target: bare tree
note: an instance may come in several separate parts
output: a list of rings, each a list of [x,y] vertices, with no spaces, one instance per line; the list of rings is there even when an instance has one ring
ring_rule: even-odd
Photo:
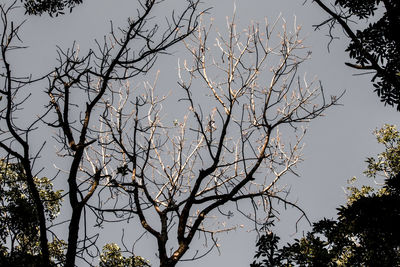
[[[143,228],[156,239],[160,266],[175,266],[187,252],[195,236],[203,237],[205,243],[212,241],[216,247],[216,233],[232,230],[230,226],[224,224],[224,218],[232,215],[230,209],[235,208],[257,224],[262,224],[274,213],[273,200],[278,200],[290,205],[297,206],[285,198],[285,185],[279,182],[284,175],[295,172],[295,168],[302,159],[302,139],[306,131],[305,127],[309,121],[319,117],[329,107],[337,103],[335,96],[326,102],[320,82],[309,82],[298,75],[299,66],[310,56],[300,37],[300,27],[296,25],[289,31],[283,18],[270,24],[266,21],[265,25],[253,24],[241,33],[237,31],[234,18],[228,24],[227,33],[214,33],[212,25],[199,27],[195,35],[183,41],[192,59],[179,64],[179,85],[181,89],[176,105],[164,96],[156,93],[156,83],[133,89],[126,81],[121,81],[120,88],[103,100],[105,108],[99,128],[101,146],[93,149],[93,154],[90,159],[94,166],[107,165],[101,171],[106,179],[102,179],[103,190],[99,191],[99,202],[89,206],[97,213],[99,223],[115,219],[128,220],[137,216]],[[186,107],[181,118],[174,120],[168,116],[177,105]],[[240,208],[245,200],[255,210],[251,216]],[[192,260],[203,256],[194,251],[186,260]],[[116,159],[119,165],[99,164]],[[215,48],[208,41],[216,36]],[[275,30],[282,21],[282,31]],[[264,216],[256,215],[260,210]]]
[[[48,164],[41,166],[34,165],[40,155],[45,143],[36,150],[37,144],[32,143],[32,135],[38,127],[44,124],[59,131],[55,137],[58,143],[57,155],[63,158],[64,163],[69,164],[65,173],[61,173],[53,179],[68,180],[68,186],[65,190],[71,212],[68,222],[68,239],[65,263],[59,263],[68,266],[74,266],[77,256],[90,263],[88,251],[91,247],[96,247],[97,234],[90,237],[87,230],[87,221],[84,215],[87,203],[99,189],[99,184],[109,176],[105,171],[110,160],[106,159],[96,162],[91,159],[92,147],[100,142],[99,132],[92,126],[97,124],[97,117],[103,113],[102,99],[112,93],[112,83],[124,80],[128,80],[145,73],[153,66],[157,56],[188,36],[195,30],[197,23],[197,13],[198,1],[186,1],[183,9],[176,13],[161,26],[154,22],[153,10],[156,5],[160,5],[163,1],[145,0],[137,1],[139,8],[133,17],[129,19],[125,28],[112,28],[109,38],[97,42],[98,47],[83,55],[79,55],[79,50],[76,45],[65,51],[59,49],[59,65],[49,74],[40,79],[35,80],[29,77],[17,77],[14,73],[9,54],[24,48],[20,43],[19,31],[23,23],[17,25],[9,19],[11,11],[16,8],[16,1],[10,5],[1,5],[2,30],[1,37],[2,82],[0,108],[0,147],[7,162],[21,163],[26,174],[29,191],[38,212],[42,261],[43,266],[52,266],[49,243],[50,226],[47,222],[44,206],[40,197],[40,192],[34,182],[34,177],[41,171],[49,171]],[[28,106],[34,106],[26,91],[32,84],[43,79],[48,81],[47,93],[50,99],[50,103],[39,117],[31,123],[19,119],[22,110]],[[84,226],[83,232],[79,226]]]

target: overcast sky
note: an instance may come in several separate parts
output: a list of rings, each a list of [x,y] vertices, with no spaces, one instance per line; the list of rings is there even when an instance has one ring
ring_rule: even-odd
[[[306,44],[312,52],[312,58],[303,69],[309,77],[317,76],[321,80],[327,95],[339,95],[346,89],[346,93],[340,102],[343,106],[336,106],[326,112],[326,116],[311,123],[305,139],[304,161],[298,168],[299,177],[287,176],[284,181],[293,188],[289,199],[295,200],[307,213],[311,220],[335,217],[335,209],[346,200],[344,190],[347,180],[353,176],[359,177],[362,183],[367,181],[362,174],[366,167],[365,158],[374,155],[383,149],[376,144],[372,131],[385,123],[398,124],[398,115],[392,107],[384,107],[375,94],[369,81],[371,76],[354,76],[355,71],[345,66],[344,62],[350,60],[344,51],[347,41],[338,30],[337,34],[342,38],[333,42],[328,53],[327,46],[329,41],[324,30],[314,32],[312,25],[322,22],[326,16],[316,5],[309,1],[303,5],[303,0],[203,0],[202,8],[212,7],[205,19],[214,18],[216,26],[222,31],[226,25],[226,16],[231,16],[235,2],[239,28],[244,28],[252,21],[263,21],[266,16],[272,21],[280,15],[290,24],[296,20],[298,25],[302,25]],[[29,48],[16,57],[21,73],[32,72],[37,73],[44,72],[55,65],[56,46],[69,47],[75,39],[83,50],[93,46],[95,38],[101,39],[109,30],[109,21],[113,20],[115,25],[124,25],[127,17],[136,11],[132,0],[85,0],[83,5],[76,8],[73,13],[59,18],[51,19],[45,16],[36,18],[29,17],[21,37]],[[178,266],[247,266],[254,255],[256,236],[254,232],[248,233],[247,228],[220,236],[221,255],[216,251],[202,259],[192,263],[182,263]],[[174,55],[160,57],[156,68],[160,70],[162,85],[171,88],[176,87],[176,67],[171,68],[171,61],[175,66],[180,52],[173,49]],[[299,214],[292,211],[285,212],[281,207],[282,216],[276,228],[283,239],[288,241],[295,232],[295,223]],[[158,263],[154,257],[154,250],[139,248],[138,254],[150,259],[155,267]],[[171,8],[180,5],[183,0],[170,1]],[[307,225],[304,221],[299,226],[299,230],[305,230]],[[169,16],[162,10],[157,10],[157,15]]]

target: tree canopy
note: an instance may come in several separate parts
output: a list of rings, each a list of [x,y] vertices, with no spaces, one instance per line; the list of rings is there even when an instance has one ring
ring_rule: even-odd
[[[0,266],[31,267],[43,266],[45,264],[42,259],[39,239],[38,218],[37,211],[29,191],[23,167],[19,164],[12,163],[8,163],[4,159],[0,159],[0,211],[1,215],[0,220]],[[150,267],[149,262],[142,257],[133,255],[127,257],[116,243],[110,243],[103,246],[99,259],[99,267]],[[62,190],[54,190],[52,182],[46,177],[39,178],[35,177],[35,183],[39,189],[41,199],[45,205],[49,230],[52,230],[52,224],[60,212],[62,199]],[[63,240],[54,235],[54,239],[49,245],[51,261],[51,266],[62,266],[65,261],[65,257],[64,253],[67,243]]]
[[[149,262],[143,258],[139,256],[134,256],[126,257],[122,255],[121,249],[118,245],[114,243],[110,243],[105,245],[100,256],[100,262],[99,267],[150,267]]]
[[[27,14],[32,15],[42,15],[43,13],[47,13],[51,16],[55,15],[56,16],[61,15],[65,13],[65,9],[69,10],[70,13],[74,7],[80,4],[82,4],[83,0],[44,0],[46,1],[40,0],[20,0],[23,4]]]
[[[40,248],[37,210],[28,188],[26,175],[21,164],[10,163],[0,158],[0,239],[0,266],[39,266],[43,264],[40,255]],[[45,177],[39,178],[34,176],[34,181],[39,191],[41,201],[43,201],[49,224],[51,224],[57,216],[60,210],[62,190],[54,191],[51,181]],[[63,251],[65,244],[64,240],[54,239],[49,245],[51,253],[51,258],[54,265],[60,262],[64,259]]]
[[[350,41],[346,50],[349,54],[350,58],[354,59],[356,63],[346,63],[346,65],[361,71],[374,73],[372,79],[374,90],[385,104],[396,106],[400,111],[400,78],[398,74],[400,70],[400,36],[397,31],[400,27],[400,2],[396,0],[336,0],[331,8],[321,0],[315,0],[315,2],[331,17],[316,27],[328,26],[328,31],[333,40],[333,28],[337,26],[341,27]]]
[[[383,182],[381,187],[362,186],[360,189],[354,186],[350,186],[347,204],[338,208],[338,216],[337,220],[329,219],[323,219],[313,224],[312,231],[308,232],[304,237],[282,247],[278,249],[279,238],[272,231],[261,237],[257,244],[258,249],[255,256],[257,260],[252,263],[251,267],[272,266],[400,266],[400,233],[398,229],[400,222],[400,177],[399,173],[400,165],[400,134],[394,125],[386,125],[375,133],[378,143],[384,145],[385,150],[376,157],[367,158],[368,167],[365,172],[366,176],[376,179],[382,178]]]

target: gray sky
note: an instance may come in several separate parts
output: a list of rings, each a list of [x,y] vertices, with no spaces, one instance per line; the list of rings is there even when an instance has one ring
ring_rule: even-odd
[[[321,80],[327,95],[339,95],[346,89],[346,93],[340,102],[344,106],[336,106],[327,111],[325,117],[313,121],[309,127],[305,141],[304,162],[299,165],[298,170],[300,177],[286,177],[285,182],[293,188],[289,199],[297,200],[299,205],[306,210],[311,220],[334,217],[336,208],[345,202],[344,188],[347,180],[353,176],[359,177],[361,182],[368,182],[361,173],[366,169],[365,158],[374,155],[383,149],[376,144],[372,131],[385,123],[398,124],[398,113],[392,108],[383,106],[372,89],[369,76],[352,76],[357,72],[345,66],[344,62],[350,60],[344,51],[347,41],[338,30],[337,34],[343,38],[333,41],[328,54],[326,31],[313,31],[312,25],[321,22],[326,16],[310,0],[303,6],[303,0],[203,0],[203,7],[213,7],[204,19],[215,18],[215,24],[222,32],[225,27],[226,17],[232,15],[234,3],[236,4],[239,29],[244,28],[252,21],[264,21],[264,17],[274,20],[281,13],[289,25],[296,19],[298,25],[303,25],[302,33],[306,38],[305,43],[312,52],[312,58],[302,70],[307,72],[308,77],[316,76]],[[67,48],[75,39],[83,51],[94,45],[94,38],[102,39],[109,30],[109,21],[113,20],[115,25],[124,25],[126,18],[136,10],[131,0],[86,0],[84,4],[76,8],[73,13],[59,18],[52,19],[45,17],[29,17],[21,35],[29,49],[15,56],[18,63],[18,72],[41,74],[55,65],[56,45]],[[203,259],[189,263],[182,263],[178,266],[247,266],[252,259],[255,249],[255,232],[247,233],[247,228],[219,236],[221,255],[214,251]],[[156,66],[161,72],[159,87],[175,88],[177,79],[176,64],[179,52],[173,47],[174,56],[161,56]],[[295,223],[299,214],[292,211],[285,212],[281,207],[282,216],[276,228],[283,240],[288,241],[295,232]],[[158,264],[154,256],[155,244],[152,251],[151,240],[150,244],[139,248],[137,253],[151,260],[154,267]],[[170,1],[171,8],[179,6],[181,1]],[[299,226],[299,230],[306,230],[307,225],[304,220]],[[157,10],[158,14],[168,16],[164,10]],[[175,68],[169,67],[172,61]]]

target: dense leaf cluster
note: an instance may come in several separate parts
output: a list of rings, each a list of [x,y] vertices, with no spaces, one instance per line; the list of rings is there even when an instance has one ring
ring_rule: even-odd
[[[354,37],[351,36],[351,41],[347,49],[351,58],[355,59],[360,68],[377,70],[372,80],[375,90],[385,104],[394,105],[400,110],[400,78],[397,74],[400,70],[400,36],[397,31],[400,27],[400,2],[397,0],[337,0],[334,4],[346,10],[343,16],[348,24],[353,20],[361,20],[372,21],[363,29],[357,30]]]
[[[135,256],[127,257],[123,256],[123,255],[120,248],[117,244],[113,243],[109,243],[109,244],[104,245],[102,254],[100,256],[100,263],[99,267],[150,267],[148,261],[143,258],[139,256]]]
[[[372,187],[363,186],[360,190],[351,186],[347,205],[339,207],[337,220],[324,219],[313,224],[312,231],[308,232],[303,238],[297,239],[291,244],[278,248],[279,237],[271,232],[261,237],[257,244],[256,260],[252,263],[250,267],[275,266],[400,266],[400,232],[397,228],[400,224],[400,175],[397,171],[400,167],[399,155],[400,143],[400,134],[393,125],[386,125],[375,133],[378,141],[385,146],[385,151],[379,154],[377,158],[367,158],[368,168],[366,175],[375,178],[384,177],[383,187],[375,191]]]
[[[23,168],[20,164],[12,163],[8,163],[0,159],[0,262],[0,266],[31,267],[43,266],[39,240],[38,217],[32,197],[30,196]],[[125,256],[117,244],[112,243],[104,245],[99,261],[101,267],[150,267],[148,261],[139,256]],[[55,191],[50,180],[46,177],[40,178],[35,177],[35,184],[39,188],[40,196],[44,204],[48,221],[52,222],[60,212],[62,190]],[[49,246],[53,266],[63,266],[65,259],[65,254],[66,242],[55,237]]]
[[[37,212],[32,198],[29,192],[25,174],[21,165],[14,163],[8,163],[0,159],[0,262],[0,266],[40,266],[41,257],[40,256],[39,234],[38,227],[39,221]],[[54,191],[51,181],[45,177],[41,178],[35,177],[35,183],[39,190],[40,197],[43,202],[46,214],[50,223],[54,220],[60,211],[61,197],[61,191]],[[62,262],[64,242],[55,238],[49,246],[52,251],[53,260]]]
[[[23,3],[27,14],[32,15],[42,15],[43,13],[47,13],[51,16],[55,15],[56,16],[64,14],[64,10],[67,9],[71,12],[73,8],[77,5],[82,3],[84,1],[82,0],[21,0]]]

